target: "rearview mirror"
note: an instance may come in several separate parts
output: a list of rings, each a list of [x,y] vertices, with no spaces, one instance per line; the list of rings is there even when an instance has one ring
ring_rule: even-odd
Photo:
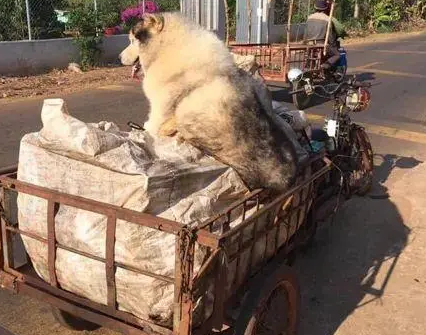
[[[297,68],[294,68],[289,71],[287,76],[289,81],[291,82],[291,83],[300,81],[303,77],[303,71]]]

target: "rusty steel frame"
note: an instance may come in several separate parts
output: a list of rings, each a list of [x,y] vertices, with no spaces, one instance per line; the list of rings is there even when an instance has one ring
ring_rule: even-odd
[[[297,64],[297,67],[304,72],[322,72],[321,68],[321,64],[326,54],[329,37],[332,25],[332,19],[335,8],[335,0],[332,0],[331,8],[327,28],[325,40],[323,44],[307,44],[297,43],[291,44],[290,39],[291,27],[291,23],[293,16],[294,0],[290,0],[286,30],[286,44],[273,44],[267,43],[255,44],[251,43],[245,44],[234,44],[227,47],[233,52],[242,55],[254,55],[260,67],[260,73],[266,81],[289,82],[287,76],[292,64]],[[296,61],[292,61],[292,56],[298,53],[303,54]],[[276,65],[272,60],[274,53],[279,61]],[[277,65],[280,70],[267,69]]]
[[[256,61],[260,67],[260,73],[265,80],[269,81],[288,82],[288,72],[294,65],[303,71],[321,71],[321,63],[324,45],[305,45],[297,44],[291,45],[269,44],[234,44],[229,46],[229,50],[234,53],[245,56],[250,55],[254,56]]]
[[[307,215],[306,209],[313,203],[315,195],[315,182],[330,170],[330,163],[324,162],[322,167],[284,194],[272,199],[268,198],[262,190],[255,190],[230,206],[221,214],[213,217],[197,227],[190,228],[169,220],[107,204],[55,191],[16,180],[16,169],[0,170],[0,204],[4,205],[5,191],[19,192],[42,198],[47,200],[47,239],[25,231],[7,221],[6,215],[1,216],[0,243],[0,286],[19,294],[26,294],[45,301],[65,311],[87,320],[130,335],[172,335],[205,334],[212,329],[220,329],[227,319],[226,308],[244,288],[244,284],[255,274],[259,267],[266,265],[279,252],[289,253],[294,247],[296,242],[289,237],[289,221],[296,212],[297,222],[296,232],[301,229],[301,215]],[[116,225],[118,219],[176,235],[175,274],[173,278],[137,269],[114,261]],[[149,321],[138,318],[129,313],[118,310],[116,298],[115,270],[119,267],[173,284],[175,289],[173,330],[158,326]],[[55,218],[59,205],[67,205],[107,216],[107,234],[104,259],[60,244],[56,241]],[[107,290],[107,305],[99,304],[61,289],[56,277],[55,262],[58,247],[105,263]],[[49,283],[39,279],[35,273],[13,268],[12,234],[19,234],[47,244],[48,250],[48,265]],[[192,324],[192,315],[196,289],[203,292],[210,277],[214,282],[214,304],[213,313],[207,321],[197,327]],[[275,234],[273,246],[265,242],[265,247],[260,264],[253,264],[255,245],[261,238]],[[194,256],[196,243],[206,248],[208,257],[197,272],[194,271]],[[228,297],[224,288],[227,283],[227,265],[236,259],[237,264],[237,274],[231,286],[231,293]],[[242,254],[250,251],[250,260],[246,272],[240,273]],[[242,211],[242,222],[234,228],[230,228],[231,218],[238,211]],[[243,231],[253,225],[252,239],[243,243]],[[280,245],[278,240],[281,229],[287,229],[286,241]],[[266,217],[267,223],[263,228],[259,228],[258,222]],[[255,213],[247,219],[246,214],[248,209],[256,209]],[[232,243],[237,244],[236,252],[228,252]],[[299,204],[294,204],[295,195],[300,193]],[[309,163],[323,160],[318,156]],[[306,188],[306,200],[303,196]]]

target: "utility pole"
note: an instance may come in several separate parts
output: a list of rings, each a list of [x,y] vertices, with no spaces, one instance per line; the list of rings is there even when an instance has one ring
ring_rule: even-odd
[[[28,38],[31,42],[32,38],[31,24],[30,11],[29,0],[25,0],[26,6],[27,25],[28,33]]]

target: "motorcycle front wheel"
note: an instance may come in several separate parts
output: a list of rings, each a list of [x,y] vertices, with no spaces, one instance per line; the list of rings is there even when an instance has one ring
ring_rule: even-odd
[[[310,106],[311,100],[312,95],[308,95],[305,91],[292,95],[294,106],[300,110],[304,110]],[[295,82],[292,85],[292,90],[295,91],[301,89],[306,85],[306,81],[302,80]]]
[[[350,183],[354,193],[360,196],[364,196],[371,190],[373,183],[374,156],[370,140],[367,134],[363,128],[357,125],[353,125],[350,133],[351,155],[353,159],[352,164],[351,180]]]

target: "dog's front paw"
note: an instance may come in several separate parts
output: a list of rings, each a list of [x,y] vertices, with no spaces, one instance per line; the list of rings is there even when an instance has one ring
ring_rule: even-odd
[[[175,117],[171,117],[161,125],[158,131],[158,135],[161,136],[165,136],[172,137],[176,135],[177,134],[177,130],[176,121]]]
[[[165,129],[161,128],[158,133],[159,136],[162,137],[172,137],[176,135],[177,134],[177,130],[175,128],[174,130],[170,129]]]

